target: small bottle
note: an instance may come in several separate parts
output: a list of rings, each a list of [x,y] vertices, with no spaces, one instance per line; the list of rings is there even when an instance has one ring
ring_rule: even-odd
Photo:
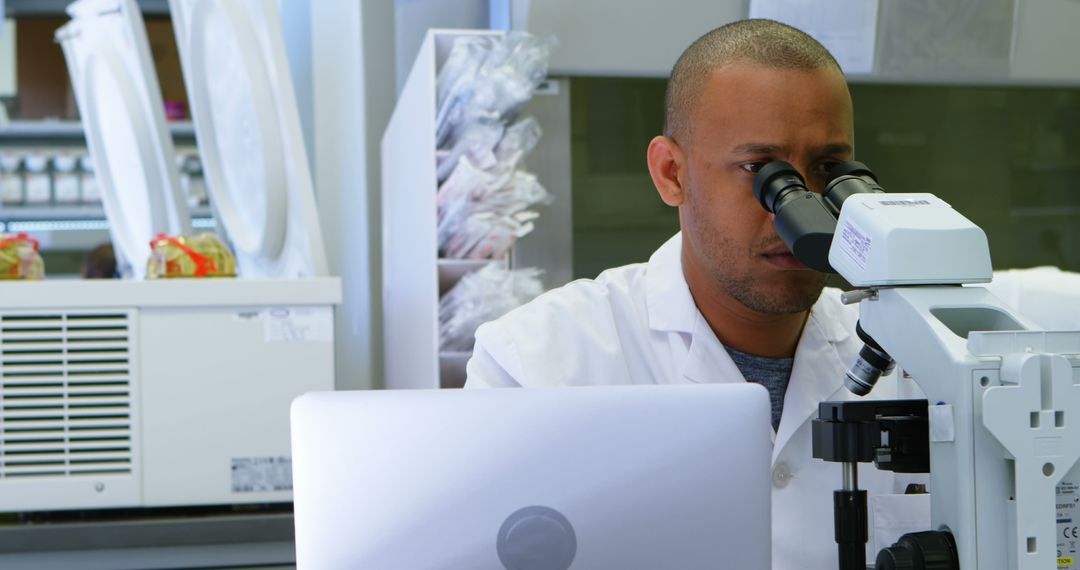
[[[203,176],[202,166],[198,155],[192,152],[186,152],[178,155],[177,160],[181,186],[188,205],[193,208],[207,205],[209,201]]]
[[[24,202],[22,176],[20,171],[23,161],[21,156],[13,153],[0,153],[0,202],[4,205],[18,205]]]
[[[25,201],[27,205],[42,205],[49,204],[52,200],[51,176],[49,170],[49,158],[44,153],[36,152],[25,155],[24,159],[25,179]]]
[[[79,179],[77,159],[69,154],[57,154],[52,157],[54,194],[56,203],[72,204],[77,203],[80,198]]]
[[[81,199],[83,203],[92,204],[101,204],[101,199],[100,191],[95,173],[95,169],[93,160],[91,156],[87,154],[83,154],[78,159],[80,175]]]

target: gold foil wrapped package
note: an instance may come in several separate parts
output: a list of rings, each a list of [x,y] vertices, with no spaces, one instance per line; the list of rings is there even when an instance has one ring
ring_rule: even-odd
[[[39,241],[23,233],[12,236],[0,236],[0,279],[27,279],[34,280],[43,279],[45,274],[44,262],[39,252]]]
[[[226,245],[216,235],[209,233],[203,233],[193,236],[170,236],[159,234],[150,244],[152,252],[148,262],[147,279],[170,278],[236,277],[236,259]]]

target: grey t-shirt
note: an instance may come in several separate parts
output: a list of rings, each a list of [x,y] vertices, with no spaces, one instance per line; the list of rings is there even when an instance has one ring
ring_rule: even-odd
[[[793,367],[794,358],[771,358],[752,355],[735,350],[725,346],[725,348],[744,377],[747,381],[759,383],[767,389],[770,395],[772,416],[772,423],[774,430],[778,429],[783,408],[784,398]]]

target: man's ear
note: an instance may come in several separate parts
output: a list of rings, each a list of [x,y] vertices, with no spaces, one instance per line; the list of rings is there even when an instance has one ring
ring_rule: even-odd
[[[656,188],[665,204],[674,207],[681,205],[686,198],[685,193],[685,153],[673,139],[663,136],[656,136],[650,142],[647,152],[647,161],[650,174]]]

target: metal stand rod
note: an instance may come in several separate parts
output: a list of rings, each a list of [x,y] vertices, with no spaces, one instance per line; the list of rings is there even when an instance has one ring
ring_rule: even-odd
[[[840,570],[866,570],[866,544],[868,540],[867,507],[867,493],[858,489],[857,464],[853,462],[843,462],[842,466],[843,470],[843,490],[834,491],[834,505],[835,539],[838,545],[839,565]]]
[[[843,477],[843,485],[842,489],[845,491],[858,491],[858,476],[857,463],[849,462],[842,463]]]

